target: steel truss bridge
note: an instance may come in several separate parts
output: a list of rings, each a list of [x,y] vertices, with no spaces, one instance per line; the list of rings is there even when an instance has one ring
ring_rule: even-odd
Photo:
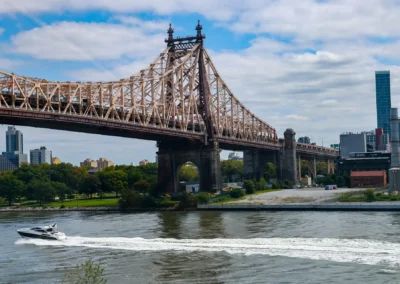
[[[0,71],[0,120],[4,123],[119,136],[152,140],[175,139],[191,139],[203,143],[218,142],[222,148],[235,149],[250,147],[275,150],[282,147],[275,129],[255,115],[237,99],[221,77],[203,45],[205,36],[201,34],[202,27],[199,23],[196,27],[197,35],[193,37],[174,38],[171,26],[168,31],[167,48],[145,69],[128,78],[117,81],[103,82],[57,82]],[[297,149],[299,153],[337,156],[337,150],[313,145],[297,143]]]

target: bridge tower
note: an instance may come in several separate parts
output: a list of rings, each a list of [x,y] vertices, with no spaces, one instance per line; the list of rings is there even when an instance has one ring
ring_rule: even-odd
[[[295,133],[293,129],[288,128],[284,133],[284,145],[281,152],[281,166],[282,164],[281,173],[281,177],[280,175],[281,180],[288,180],[292,182],[297,182],[297,174],[298,170],[297,167],[296,150],[296,146]]]
[[[204,123],[205,131],[204,143],[200,143],[188,140],[176,141],[158,141],[158,188],[159,192],[164,192],[175,193],[179,191],[179,172],[182,165],[189,161],[195,164],[198,168],[200,179],[200,191],[214,192],[221,189],[220,151],[218,142],[214,140],[214,130],[210,103],[211,97],[204,56],[204,50],[203,41],[206,37],[202,33],[202,27],[199,20],[196,29],[196,36],[182,37],[173,37],[174,30],[170,24],[168,31],[168,39],[164,40],[167,43],[169,59],[167,69],[173,69],[174,60],[179,60],[186,55],[187,50],[199,45],[199,54],[197,58],[197,70],[195,73],[195,78],[191,78],[194,82],[197,78],[197,86],[199,94],[199,99],[198,103],[199,115]],[[174,109],[184,109],[186,105],[175,105],[174,92],[175,85],[172,71],[168,84],[168,89],[165,101],[170,102],[170,107]],[[174,116],[179,115],[179,111],[172,113],[174,127],[176,122]]]

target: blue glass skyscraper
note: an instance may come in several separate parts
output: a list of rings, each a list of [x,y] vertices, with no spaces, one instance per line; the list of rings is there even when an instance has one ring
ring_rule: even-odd
[[[13,126],[9,126],[7,131],[6,134],[6,152],[9,153],[13,153],[18,152],[19,154],[23,154],[23,134]]]
[[[389,134],[389,138],[391,136],[390,127],[390,116],[391,102],[390,79],[390,71],[375,71],[376,87],[376,96],[377,118],[377,124],[378,128],[382,128],[385,134]]]

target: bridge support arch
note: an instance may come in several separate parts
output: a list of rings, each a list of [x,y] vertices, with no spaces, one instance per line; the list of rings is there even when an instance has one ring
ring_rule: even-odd
[[[250,150],[246,150],[243,152],[244,172],[244,178],[247,180],[254,180],[259,181],[263,177],[266,166],[269,161],[277,166],[277,176],[279,176],[279,151],[268,151],[257,149],[252,149]]]
[[[179,170],[184,163],[191,162],[197,166],[199,172],[200,182],[200,191],[214,192],[222,188],[221,180],[220,157],[220,150],[217,142],[207,146],[203,146],[195,144],[191,145],[187,143],[165,142],[159,142],[158,147],[159,149],[157,153],[158,159],[158,193],[179,193]]]

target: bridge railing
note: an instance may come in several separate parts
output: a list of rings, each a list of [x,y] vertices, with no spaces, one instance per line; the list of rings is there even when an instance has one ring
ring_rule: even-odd
[[[296,144],[296,148],[300,150],[304,150],[307,151],[307,150],[315,152],[330,154],[335,155],[339,155],[339,150],[337,149],[320,146],[311,144],[297,142]]]

